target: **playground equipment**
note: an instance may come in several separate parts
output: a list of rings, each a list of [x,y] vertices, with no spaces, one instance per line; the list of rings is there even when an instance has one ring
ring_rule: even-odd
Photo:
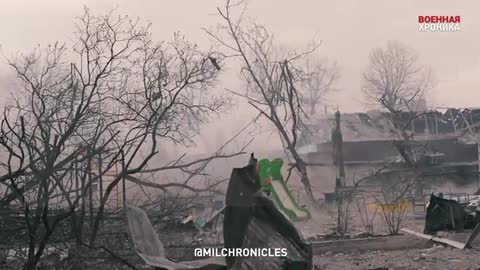
[[[293,220],[302,220],[311,218],[308,210],[299,206],[295,201],[283,178],[281,171],[283,164],[283,160],[279,158],[271,160],[265,159],[259,161],[259,172],[261,188],[265,193],[270,194],[283,212]]]

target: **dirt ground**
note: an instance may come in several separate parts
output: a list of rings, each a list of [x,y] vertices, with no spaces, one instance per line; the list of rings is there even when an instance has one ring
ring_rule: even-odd
[[[325,205],[320,208],[309,207],[311,214],[311,219],[304,221],[299,221],[295,222],[295,226],[301,231],[305,239],[317,238],[319,236],[330,234],[336,230],[336,208],[333,204],[329,206]],[[401,228],[408,228],[416,231],[423,232],[424,226],[424,221],[425,211],[418,211],[414,212],[408,211],[403,219]],[[364,233],[365,231],[358,211],[353,203],[350,210],[349,233],[352,236]],[[389,233],[388,229],[382,215],[378,212],[375,216],[373,224],[375,234],[384,235]]]
[[[480,242],[477,240],[472,249],[461,250],[443,245],[437,245],[431,248],[423,249],[414,249],[390,251],[386,251],[378,250],[366,253],[361,253],[355,252],[348,254],[328,252],[322,255],[314,256],[314,265],[316,270],[339,269],[417,269],[480,269]],[[327,234],[332,232],[335,227],[335,214],[334,210],[327,207],[322,210],[315,211],[311,220],[303,222],[297,222],[297,226],[302,232],[306,239]],[[412,213],[407,214],[403,222],[402,228],[408,228],[419,232],[423,232],[424,220],[421,213]],[[353,236],[362,232],[363,228],[354,212],[352,214],[351,233]],[[380,215],[375,219],[375,232],[378,234],[384,234],[388,232]],[[467,239],[455,239],[455,234],[441,233],[438,235],[462,242]]]
[[[421,248],[390,251],[382,250],[374,250],[362,253],[356,251],[348,253],[344,253],[329,251],[321,255],[314,255],[313,262],[316,270],[339,269],[387,269],[391,270],[396,269],[480,269],[480,239],[477,240],[472,249],[461,250],[446,246],[438,245],[431,248]],[[324,206],[318,209],[311,209],[312,218],[306,221],[295,222],[296,227],[301,231],[305,239],[310,242],[326,240],[325,236],[330,234],[335,230],[336,222],[336,208],[333,206]],[[422,232],[424,225],[424,213],[416,211],[407,213],[404,219],[401,227],[410,229],[415,231]],[[350,234],[353,237],[364,232],[364,229],[358,215],[358,211],[352,206]],[[388,234],[388,230],[380,214],[376,216],[374,224],[374,230],[376,234],[383,235]],[[439,233],[440,236],[463,242],[467,239],[458,239],[459,235],[444,233]],[[195,238],[202,238],[201,243],[207,243],[206,239],[214,239],[213,235],[202,235]],[[180,244],[178,235],[172,239],[176,244]],[[195,240],[187,237],[187,242],[192,242]],[[217,236],[222,236],[221,230],[217,232]],[[167,243],[167,239],[161,239]],[[217,238],[217,242],[222,240]]]
[[[456,269],[460,270],[469,269],[480,269],[480,245],[471,249],[463,250],[441,246],[434,246],[436,247],[425,249],[416,249],[382,252],[384,251],[374,251],[369,253],[359,254],[344,254],[340,253],[336,254],[328,253],[314,257],[314,261],[315,269],[319,270],[336,269],[432,269]]]

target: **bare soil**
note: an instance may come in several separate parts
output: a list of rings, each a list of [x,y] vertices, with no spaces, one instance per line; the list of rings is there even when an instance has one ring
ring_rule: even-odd
[[[434,246],[436,247],[425,249],[417,249],[393,251],[374,251],[369,253],[359,254],[347,254],[337,253],[339,254],[328,253],[314,257],[314,269],[320,270],[335,269],[405,269],[480,269],[480,247],[477,246],[471,249],[463,250],[441,246]]]
[[[389,251],[383,250],[378,250],[364,253],[356,252],[347,254],[329,251],[321,255],[314,256],[314,265],[316,270],[337,269],[424,269],[480,269],[480,242],[478,238],[471,249],[461,250],[447,246],[439,245],[429,248],[420,248]],[[297,226],[302,232],[305,238],[315,241],[320,240],[335,230],[335,209],[330,207],[324,207],[319,210],[314,210],[312,219],[304,222],[297,222]],[[419,232],[423,232],[424,222],[422,218],[422,213],[412,213],[407,214],[402,224],[401,228],[408,228]],[[364,231],[362,224],[358,217],[357,212],[352,207],[352,213],[350,231],[350,237],[355,238]],[[381,215],[376,217],[374,224],[376,234],[384,234],[389,233],[387,229]],[[465,241],[469,234],[440,233],[439,236],[463,242]]]

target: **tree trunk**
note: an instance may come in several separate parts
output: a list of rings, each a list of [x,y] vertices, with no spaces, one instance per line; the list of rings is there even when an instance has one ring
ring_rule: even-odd
[[[29,256],[26,263],[25,264],[23,269],[26,270],[36,270],[36,267],[38,263],[38,259],[34,256]]]
[[[312,203],[313,206],[315,202],[315,201],[311,186],[310,179],[309,181],[308,173],[306,165],[302,162],[298,163],[298,169],[301,175],[301,182],[303,183],[307,197],[310,203]]]

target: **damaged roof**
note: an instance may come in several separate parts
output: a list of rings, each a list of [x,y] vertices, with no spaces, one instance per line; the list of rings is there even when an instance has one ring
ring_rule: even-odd
[[[464,143],[476,143],[479,139],[477,133],[480,128],[480,109],[471,109],[473,108],[461,109],[447,108],[417,113],[414,113],[416,116],[407,130],[414,133],[418,140],[434,136],[447,138],[452,137],[462,137]],[[344,141],[368,141],[391,140],[401,139],[392,126],[389,120],[390,113],[376,110],[363,113],[344,113],[341,117],[341,128]],[[313,143],[319,143],[331,141],[331,131],[334,123],[333,118],[315,119],[310,126],[312,134],[303,140],[303,144],[307,145]],[[402,116],[407,120],[414,112],[405,112]]]

